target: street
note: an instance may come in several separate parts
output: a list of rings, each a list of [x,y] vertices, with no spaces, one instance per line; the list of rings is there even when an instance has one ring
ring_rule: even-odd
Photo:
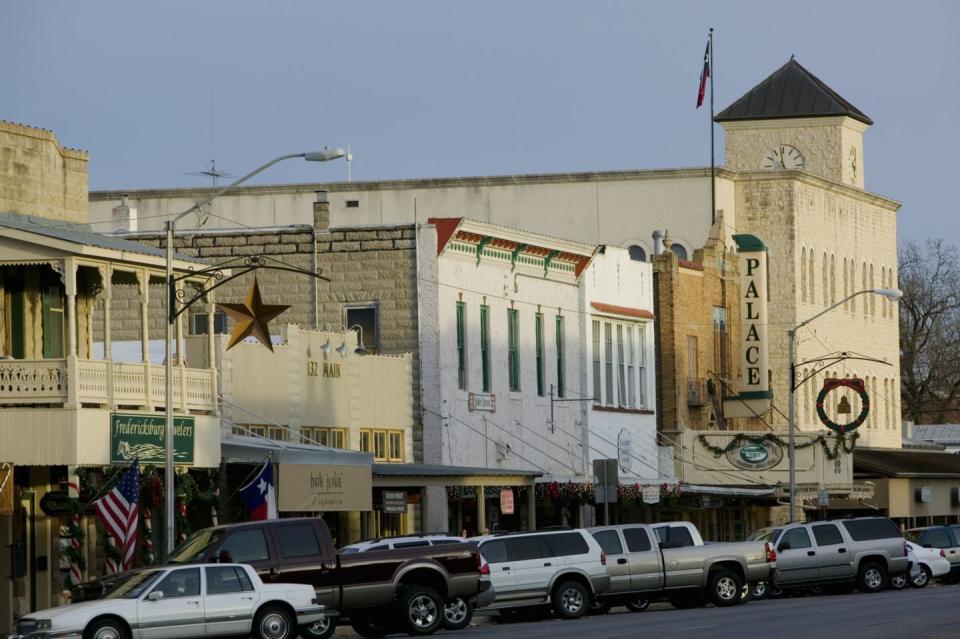
[[[886,591],[875,594],[824,595],[760,601],[725,609],[712,607],[688,610],[675,610],[668,604],[654,604],[646,612],[632,613],[618,607],[606,616],[588,617],[575,621],[548,620],[524,623],[498,623],[494,617],[477,616],[472,627],[460,632],[463,639],[520,638],[581,639],[585,637],[636,637],[640,635],[661,638],[708,636],[712,639],[741,639],[746,635],[768,636],[780,639],[815,637],[819,639],[895,638],[900,639],[951,638],[960,636],[960,585],[937,585],[920,590]],[[350,629],[340,629],[337,635],[354,636]]]

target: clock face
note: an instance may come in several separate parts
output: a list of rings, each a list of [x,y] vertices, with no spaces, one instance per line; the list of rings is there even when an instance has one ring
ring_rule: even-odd
[[[798,170],[805,168],[805,160],[803,154],[795,147],[791,145],[778,145],[767,154],[761,167],[767,170]]]

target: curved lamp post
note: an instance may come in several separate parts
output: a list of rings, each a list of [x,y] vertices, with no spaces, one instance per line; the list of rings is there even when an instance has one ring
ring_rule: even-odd
[[[294,158],[302,158],[308,161],[329,161],[345,156],[345,151],[338,148],[317,151],[282,155],[264,164],[210,195],[166,222],[166,270],[167,292],[165,308],[167,318],[165,342],[165,501],[166,554],[172,552],[176,545],[175,515],[174,454],[172,349],[173,329],[176,316],[176,294],[173,273],[173,242],[175,226],[178,221],[187,215],[202,208],[220,196],[281,161]]]
[[[874,288],[855,292],[829,307],[816,314],[787,331],[788,341],[788,378],[789,384],[788,403],[788,448],[789,470],[789,521],[795,521],[796,511],[796,485],[795,438],[795,391],[797,386],[796,382],[794,353],[796,331],[847,302],[857,296],[871,293],[883,296],[893,302],[899,301],[903,295],[900,289]]]

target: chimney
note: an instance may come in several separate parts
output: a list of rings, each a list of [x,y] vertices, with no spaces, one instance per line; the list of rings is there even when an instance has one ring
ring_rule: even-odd
[[[664,235],[660,230],[655,230],[652,235],[653,241],[653,252],[654,256],[659,255],[663,253],[663,243],[662,239]]]
[[[136,208],[132,208],[127,205],[127,200],[128,194],[123,194],[121,204],[112,209],[112,231],[115,233],[121,233],[136,232],[138,229],[138,216]]]
[[[329,229],[330,225],[330,214],[328,196],[328,191],[324,189],[315,191],[317,198],[313,205],[313,222],[315,231],[323,231]]]

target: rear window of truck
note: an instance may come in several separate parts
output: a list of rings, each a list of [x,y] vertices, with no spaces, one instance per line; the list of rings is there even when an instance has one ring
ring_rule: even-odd
[[[865,541],[882,539],[899,538],[903,536],[899,529],[890,519],[878,518],[874,519],[851,520],[841,522],[852,538],[856,541]]]

